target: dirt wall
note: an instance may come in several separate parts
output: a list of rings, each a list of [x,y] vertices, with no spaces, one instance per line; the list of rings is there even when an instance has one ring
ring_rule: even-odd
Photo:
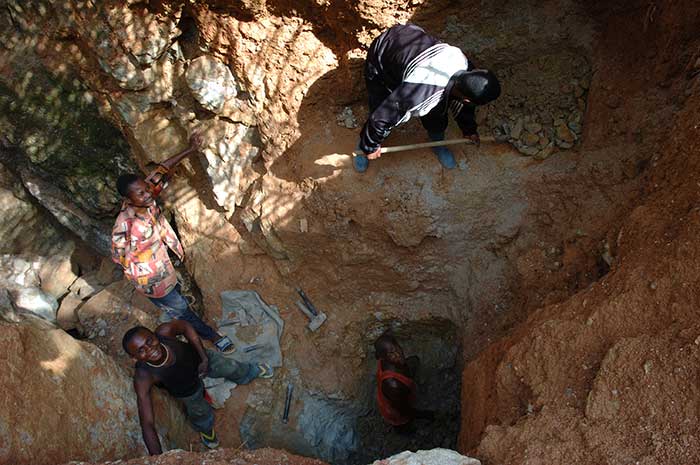
[[[14,85],[40,68],[49,75],[80,77],[74,94],[90,99],[77,122],[103,117],[121,130],[141,171],[185,147],[192,132],[204,133],[203,152],[183,163],[163,198],[185,248],[187,270],[200,290],[204,316],[215,325],[220,313],[220,291],[251,288],[279,307],[286,324],[282,345],[286,362],[269,389],[238,388],[220,416],[230,419],[219,431],[225,446],[239,446],[241,418],[277,417],[282,408],[286,383],[296,383],[300,399],[329,399],[345,406],[358,402],[357,387],[366,384],[364,368],[372,359],[372,331],[410,321],[449,320],[460,328],[465,362],[476,358],[464,371],[462,449],[475,449],[486,461],[523,461],[529,443],[511,440],[518,432],[565,431],[566,452],[581,458],[593,442],[583,443],[589,415],[607,419],[602,383],[588,412],[587,401],[598,372],[616,372],[619,362],[645,343],[623,345],[608,359],[605,354],[622,338],[663,332],[677,315],[687,317],[688,307],[679,307],[647,328],[642,322],[664,311],[648,305],[648,295],[660,295],[661,279],[647,278],[646,266],[665,264],[665,256],[652,254],[675,220],[646,205],[665,191],[678,217],[684,176],[694,173],[690,158],[672,154],[666,168],[660,155],[681,149],[664,143],[668,134],[690,137],[692,114],[696,12],[688,2],[685,16],[679,6],[629,1],[614,5],[568,1],[511,1],[497,6],[455,5],[441,1],[386,2],[373,0],[351,4],[339,2],[131,2],[14,2],[2,16],[8,26],[6,58],[32,53],[29,67],[3,66],[1,80]],[[349,157],[367,113],[361,68],[367,46],[384,27],[410,20],[461,48],[481,66],[496,69],[505,90],[499,101],[478,111],[482,134],[499,137],[497,144],[455,148],[459,168],[445,172],[429,150],[385,156],[361,176],[352,170]],[[298,285],[330,316],[320,333],[310,334],[294,303]],[[311,451],[317,438],[305,438],[297,417],[272,446]],[[416,121],[394,131],[387,145],[426,141]],[[135,169],[123,163],[99,164],[109,153],[80,153],[95,166],[111,166],[115,173]],[[645,309],[628,329],[621,320],[628,301]],[[79,205],[82,215],[67,224],[78,232],[90,227],[89,205]],[[37,198],[43,205],[75,207],[63,185],[63,196]],[[101,190],[108,205],[98,211],[103,226],[117,196],[108,186]],[[38,164],[21,136],[18,151],[30,169]],[[110,339],[102,345],[115,356],[119,346]],[[607,308],[612,316],[597,319],[592,312]],[[638,244],[628,241],[637,237],[626,226],[640,227]],[[635,271],[621,273],[627,259]],[[448,136],[459,136],[457,127],[450,126]],[[273,420],[264,435],[277,429]]]
[[[650,159],[640,202],[609,235],[613,259],[610,272],[568,300],[536,310],[512,335],[488,348],[465,368],[463,376],[463,414],[461,448],[472,449],[486,463],[694,463],[698,461],[698,440],[694,425],[697,413],[697,279],[697,196],[697,140],[698,82],[696,77],[698,10],[689,3],[626,4],[619,12],[603,12],[601,36],[594,55],[597,72],[591,90],[587,117],[609,118],[615,125],[589,123],[584,145],[603,146],[616,134],[611,128],[621,128],[626,144],[637,144],[641,139],[659,138],[659,151]]]

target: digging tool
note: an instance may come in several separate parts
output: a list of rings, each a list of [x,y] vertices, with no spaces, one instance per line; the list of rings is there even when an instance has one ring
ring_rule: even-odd
[[[218,323],[218,327],[237,325],[241,323],[240,319],[234,318],[232,319],[223,320]]]
[[[299,294],[303,301],[297,301],[296,304],[301,311],[308,317],[310,321],[306,328],[314,332],[318,330],[321,325],[326,321],[327,317],[324,312],[319,312],[301,288],[296,288],[297,293]]]
[[[243,349],[243,352],[248,353],[259,349],[263,347],[263,345],[261,344],[253,344],[255,345],[248,346]]]
[[[286,393],[284,409],[282,420],[282,422],[286,424],[288,421],[289,416],[289,412],[291,404],[293,389],[293,385],[290,383],[288,383],[286,391]]]
[[[459,138],[457,139],[450,139],[446,140],[411,144],[387,147],[382,147],[380,153],[383,154],[417,149],[428,148],[466,143],[467,144],[476,144],[473,140],[465,138]],[[485,136],[480,138],[480,142],[489,143],[497,142],[494,137]],[[364,155],[364,152],[357,150],[352,153],[354,155]]]

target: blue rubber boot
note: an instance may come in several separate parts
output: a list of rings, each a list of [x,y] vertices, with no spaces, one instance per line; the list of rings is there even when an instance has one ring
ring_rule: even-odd
[[[447,147],[441,146],[431,148],[436,155],[441,165],[446,169],[454,169],[456,166],[456,161],[454,156],[450,150]],[[442,133],[430,133],[428,134],[431,141],[439,141],[444,140],[445,136],[444,132]]]
[[[366,155],[355,155],[352,160],[355,171],[359,173],[364,173],[368,168],[369,164],[369,160]]]

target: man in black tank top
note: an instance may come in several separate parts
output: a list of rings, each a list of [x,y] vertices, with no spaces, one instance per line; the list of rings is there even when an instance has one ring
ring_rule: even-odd
[[[188,419],[195,430],[199,432],[203,443],[210,448],[218,447],[218,443],[214,429],[214,416],[213,409],[204,398],[204,388],[200,376],[222,377],[238,384],[247,384],[256,378],[270,378],[273,374],[271,367],[266,364],[253,364],[240,362],[211,350],[205,350],[194,328],[184,320],[174,320],[156,327],[155,333],[142,326],[134,327],[125,333],[122,342],[124,349],[136,362],[134,378],[134,386],[137,396],[138,410],[144,441],[150,454],[154,456],[163,452],[155,427],[153,408],[150,392],[154,385],[165,388],[171,395],[182,400],[186,408]],[[181,334],[188,342],[182,342],[176,338]]]

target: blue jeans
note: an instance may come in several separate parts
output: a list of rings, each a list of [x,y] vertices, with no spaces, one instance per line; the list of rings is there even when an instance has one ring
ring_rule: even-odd
[[[215,378],[224,378],[237,384],[248,384],[259,375],[261,371],[258,365],[249,363],[240,362],[234,359],[226,357],[221,354],[211,350],[206,350],[209,363],[209,369],[207,376]],[[201,432],[210,433],[214,424],[214,413],[212,408],[204,398],[204,391],[202,383],[195,393],[187,397],[180,398],[183,402],[185,406],[188,419],[196,431]]]
[[[167,314],[171,318],[186,321],[191,324],[197,333],[202,339],[209,340],[214,340],[218,337],[218,333],[212,328],[202,321],[200,317],[190,310],[187,300],[180,294],[180,286],[178,283],[169,294],[159,298],[149,298],[156,306]]]

